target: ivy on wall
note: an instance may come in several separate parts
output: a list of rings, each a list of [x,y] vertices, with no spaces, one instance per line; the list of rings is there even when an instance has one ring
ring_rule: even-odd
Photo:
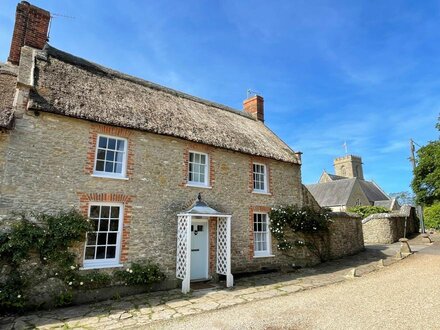
[[[276,207],[272,209],[269,214],[271,221],[271,225],[270,229],[273,236],[277,241],[277,249],[286,253],[294,248],[307,248],[322,261],[327,260],[329,252],[328,237],[329,226],[332,221],[329,216],[329,210],[323,209],[318,211],[307,206],[301,207],[294,205]]]
[[[70,304],[75,290],[87,290],[100,288],[113,285],[145,285],[149,286],[165,279],[164,275],[156,264],[148,262],[141,264],[133,263],[129,269],[108,273],[96,271],[79,271],[79,265],[75,264],[75,254],[69,250],[74,245],[85,241],[85,234],[92,229],[91,221],[75,210],[60,212],[54,215],[44,214],[21,214],[18,219],[10,221],[12,225],[0,232],[0,310],[16,312],[26,309],[39,307],[29,303],[33,286],[45,281],[58,283],[58,289],[56,295],[52,297],[51,305],[60,306]]]

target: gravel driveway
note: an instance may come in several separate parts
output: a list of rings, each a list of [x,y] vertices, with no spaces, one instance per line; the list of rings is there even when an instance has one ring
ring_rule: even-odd
[[[398,328],[421,329],[440,329],[440,241],[408,258],[383,269],[351,280],[294,294],[239,305],[228,308],[159,323],[152,324],[151,328],[170,329],[387,329]]]

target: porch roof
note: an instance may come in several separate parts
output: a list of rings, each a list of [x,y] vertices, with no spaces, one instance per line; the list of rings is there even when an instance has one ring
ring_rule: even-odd
[[[200,192],[196,200],[189,209],[182,212],[177,215],[181,216],[184,215],[199,216],[203,216],[224,217],[231,216],[231,214],[220,212],[210,207],[209,206],[206,202],[202,200]]]

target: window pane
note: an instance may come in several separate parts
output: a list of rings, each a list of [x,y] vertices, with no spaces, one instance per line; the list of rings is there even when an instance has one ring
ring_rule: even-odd
[[[123,152],[115,152],[115,161],[122,163],[123,162],[123,158],[124,154]]]
[[[124,151],[125,145],[125,141],[123,140],[118,140],[117,143],[117,150],[122,151]]]
[[[104,259],[105,257],[105,251],[106,247],[105,246],[99,247],[97,247],[96,252],[96,259]]]
[[[105,150],[101,149],[98,149],[97,155],[97,159],[102,160],[106,159],[105,158]]]
[[[101,218],[109,218],[110,212],[110,206],[102,206],[101,209]]]
[[[110,138],[108,140],[108,147],[106,148],[114,150],[116,149],[116,139]]]
[[[107,172],[112,173],[113,171],[113,162],[107,162],[105,165],[105,172]]]
[[[93,229],[94,231],[98,231],[99,220],[95,219],[97,220],[93,220]]]
[[[100,222],[100,226],[99,231],[108,231],[109,220],[105,219],[101,219]]]
[[[106,258],[115,258],[116,252],[116,247],[114,246],[111,246],[107,247],[107,253]]]
[[[107,161],[114,161],[115,156],[115,152],[113,151],[107,151],[106,158]]]
[[[98,218],[99,216],[99,208],[101,207],[97,206],[91,206],[90,209],[90,218]]]
[[[99,161],[99,159],[96,163],[96,171],[104,171],[104,161]]]
[[[87,245],[95,245],[96,243],[96,237],[97,239],[96,233],[88,233],[87,236]]]
[[[200,163],[202,164],[206,164],[206,155],[200,155]]]
[[[95,253],[95,247],[87,247],[86,250],[85,255],[85,259],[94,259]]]
[[[99,137],[99,148],[106,148],[107,146],[107,138],[105,137]]]
[[[113,231],[118,231],[118,226],[119,228],[118,224],[119,226],[118,220],[111,220],[110,225],[110,229],[108,230]]]
[[[111,218],[119,218],[119,207],[115,206],[112,206],[111,209]]]
[[[106,245],[107,243],[107,234],[105,233],[99,233],[98,236],[98,240],[97,245]]]
[[[117,233],[109,233],[108,236],[108,240],[107,244],[116,244],[117,237]]]
[[[115,163],[115,173],[122,173],[122,163]]]

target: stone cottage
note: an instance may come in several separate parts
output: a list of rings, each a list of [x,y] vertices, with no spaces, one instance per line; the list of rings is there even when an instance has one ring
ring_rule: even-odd
[[[335,158],[334,163],[335,174],[330,174],[325,171],[322,174],[317,184],[311,184],[306,186],[321,207],[325,207],[329,208],[333,211],[345,211],[350,207],[366,205],[382,206],[390,210],[397,210],[401,207],[396,200],[391,198],[373,181],[364,180],[363,171],[363,165],[361,157],[352,155]]]
[[[268,213],[273,205],[288,204],[304,205],[304,191],[301,182],[301,155],[292,150],[264,124],[264,100],[256,94],[243,102],[243,112],[109,69],[54,48],[46,42],[50,13],[23,0],[17,7],[16,20],[8,61],[0,67],[0,216],[8,216],[11,212],[20,210],[46,212],[76,207],[93,220],[95,231],[88,234],[77,260],[84,269],[116,268],[138,261],[149,259],[158,263],[168,276],[181,279],[186,293],[192,280],[205,280],[221,274],[226,276],[228,287],[233,284],[232,274],[285,264],[290,262],[277,251],[271,238]]]

